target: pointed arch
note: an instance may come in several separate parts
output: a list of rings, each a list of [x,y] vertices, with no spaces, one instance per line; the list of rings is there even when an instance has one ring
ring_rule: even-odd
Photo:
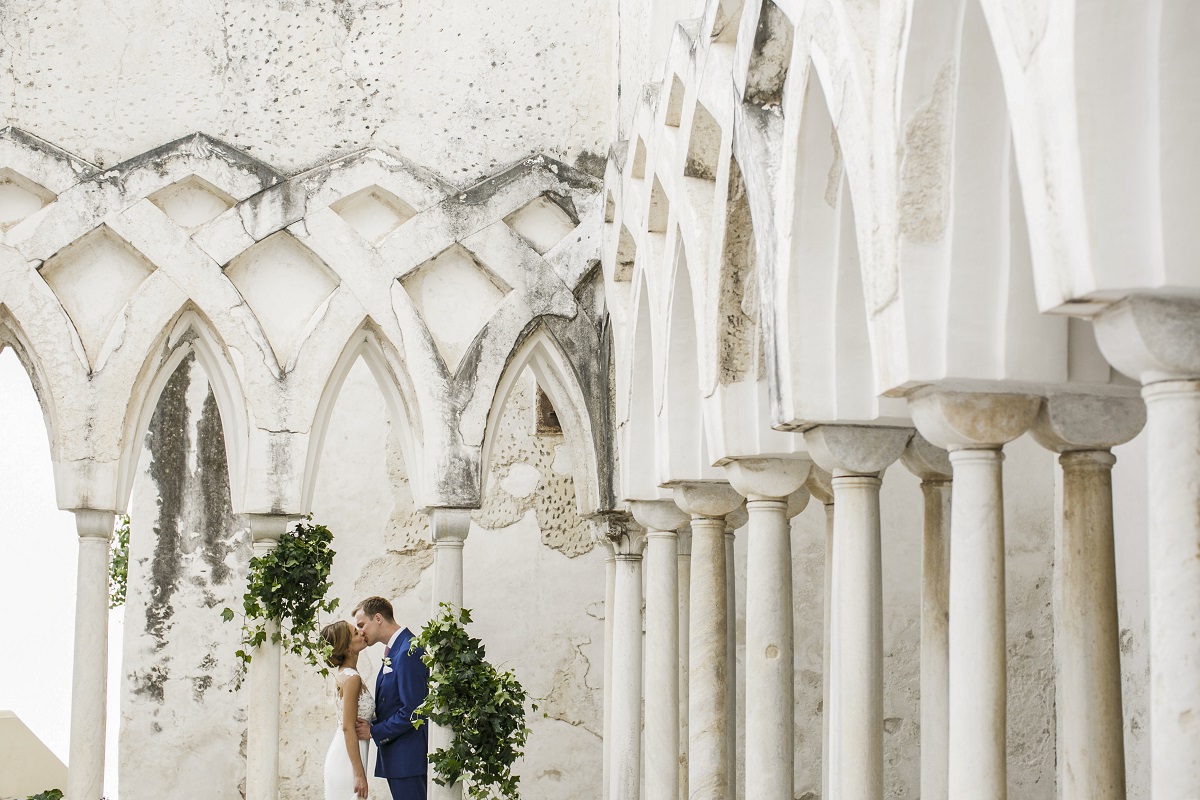
[[[656,413],[653,320],[647,282],[643,275],[632,303],[636,309],[631,339],[628,386],[627,392],[619,400],[623,406],[620,421],[622,428],[621,445],[621,486],[623,499],[655,499],[659,496],[655,429]]]
[[[352,367],[361,358],[370,370],[384,397],[391,421],[399,426],[401,446],[415,503],[419,508],[424,504],[425,486],[422,455],[423,443],[419,425],[413,425],[420,418],[412,398],[416,396],[409,384],[408,375],[394,365],[401,364],[398,354],[394,353],[372,320],[368,317],[350,337],[330,372],[320,396],[310,430],[301,497],[301,510],[307,512],[311,507],[328,427],[342,387]]]
[[[700,334],[686,249],[681,246],[676,249],[672,289],[667,309],[665,349],[657,414],[659,422],[657,429],[659,485],[718,476],[704,458],[707,447],[701,400],[699,353]]]
[[[524,337],[511,354],[496,387],[488,412],[480,459],[482,470],[480,496],[486,496],[489,464],[504,407],[523,371],[528,367],[554,407],[571,451],[579,457],[573,459],[573,473],[578,511],[581,516],[588,516],[601,509],[602,500],[608,493],[602,492],[597,437],[607,435],[589,408],[577,371],[544,321],[538,321]]]
[[[141,445],[162,392],[179,365],[189,354],[193,354],[204,370],[220,414],[227,459],[233,514],[242,513],[248,456],[249,417],[244,390],[224,344],[209,321],[192,302],[188,301],[177,313],[147,355],[132,391],[124,422],[115,498],[120,514],[127,510],[140,456]]]
[[[6,348],[11,348],[26,372],[42,410],[52,459],[56,456],[58,450],[59,412],[55,401],[66,388],[55,385],[46,371],[20,324],[7,305],[0,304],[0,353]]]

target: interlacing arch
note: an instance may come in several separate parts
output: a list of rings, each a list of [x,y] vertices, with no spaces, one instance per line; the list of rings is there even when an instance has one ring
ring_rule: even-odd
[[[30,135],[8,128],[0,134],[0,169],[24,200],[26,216],[0,232],[0,268],[5,274],[3,302],[16,346],[41,393],[73,398],[68,408],[45,406],[62,506],[125,510],[146,425],[166,381],[182,360],[194,354],[210,379],[224,426],[235,512],[307,511],[311,501],[325,426],[346,371],[361,356],[372,369],[402,435],[416,498],[423,505],[476,506],[480,496],[480,453],[496,384],[525,332],[540,319],[585,317],[577,297],[594,271],[600,200],[594,179],[543,156],[529,158],[468,189],[459,189],[380,149],[360,151],[290,178],[217,140],[196,133],[102,171]],[[586,456],[583,508],[611,507],[611,477],[602,477],[596,450],[609,419],[593,407],[573,415],[586,434],[570,434]],[[446,350],[442,305],[470,299],[479,292],[478,318],[455,318],[453,334],[475,326],[473,339]],[[532,365],[556,386],[568,418],[583,402],[543,347]],[[603,349],[596,334],[571,339],[572,359],[597,363]],[[455,297],[438,288],[445,274],[460,287]]]

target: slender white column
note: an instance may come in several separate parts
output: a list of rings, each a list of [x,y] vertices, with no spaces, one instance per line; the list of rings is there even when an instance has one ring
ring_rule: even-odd
[[[823,613],[822,711],[822,798],[831,798],[830,787],[831,759],[830,742],[830,701],[833,678],[831,670],[831,616],[833,575],[832,570],[833,539],[835,519],[835,508],[831,474],[814,464],[805,486],[815,498],[823,504],[826,518],[824,558]]]
[[[1006,796],[1006,678],[1005,561],[1001,465],[1004,453],[997,447],[953,450],[950,455],[954,470],[952,520],[950,641],[951,639],[949,781],[951,796],[975,796],[1000,800]]]
[[[1200,784],[1200,518],[1200,381],[1164,381],[1143,387],[1147,413],[1150,526],[1151,707],[1152,781],[1156,797],[1180,798],[1193,796]]]
[[[1022,434],[1035,421],[1042,399],[1026,395],[943,392],[935,389],[915,394],[910,401],[913,418],[922,434],[937,446],[949,449],[953,473],[950,568],[949,675],[950,691],[948,793],[951,798],[1004,800],[1007,792],[1006,751],[1006,663],[1004,514],[1001,474],[1002,445]]]
[[[635,519],[648,530],[645,561],[646,579],[645,736],[645,800],[679,800],[680,674],[679,650],[678,541],[676,530],[687,524],[688,518],[672,501],[640,501],[629,504]]]
[[[744,526],[748,520],[748,514],[743,505],[727,515],[725,521],[726,609],[728,624],[726,629],[727,647],[727,681],[729,689],[729,713],[730,723],[727,730],[729,763],[731,767],[732,797],[736,800],[742,796],[738,779],[738,767],[737,747],[739,736],[739,723],[742,718],[739,714],[738,702],[739,688],[739,676],[737,666],[737,626],[735,545],[736,531]]]
[[[612,696],[614,679],[613,672],[614,621],[616,583],[616,567],[615,552],[610,541],[605,537],[602,543],[605,548],[606,590],[604,611],[605,631],[604,708],[604,723],[602,781],[603,797],[607,800],[610,796],[610,788],[612,784],[611,766],[612,736]]]
[[[678,654],[679,668],[679,717],[678,798],[689,798],[688,781],[689,759],[689,662],[691,567],[691,532],[690,525],[678,531],[678,574],[679,640]]]
[[[77,509],[75,513],[79,544],[77,567],[77,589],[71,705],[70,749],[67,794],[73,800],[100,800],[103,794],[105,750],[108,651],[108,596],[109,550],[115,515],[112,511]]]
[[[883,653],[882,630],[882,567],[879,492],[882,470],[900,456],[912,435],[911,429],[856,426],[818,426],[804,434],[813,460],[833,475],[832,484],[837,507],[833,540],[833,577],[831,623],[831,673],[836,677],[831,688],[830,729],[831,764],[830,789],[832,796],[846,800],[883,800]]]
[[[1125,770],[1111,469],[1116,460],[1108,449],[1135,437],[1145,423],[1145,406],[1137,396],[1057,395],[1046,398],[1032,431],[1040,444],[1058,453],[1062,472],[1062,516],[1056,531],[1054,598],[1055,648],[1057,679],[1057,770],[1060,800],[1125,800]]]
[[[742,498],[726,484],[686,484],[675,489],[676,501],[692,519],[692,547],[691,606],[694,613],[691,623],[689,646],[689,800],[733,800],[733,765],[729,762],[728,728],[732,722],[729,703],[726,575],[725,516],[741,505]]]
[[[464,600],[464,544],[469,532],[471,510],[463,508],[448,508],[436,507],[426,510],[430,517],[430,532],[435,549],[433,590],[432,594],[433,614],[440,613],[440,603],[446,603],[461,608]],[[461,782],[446,786],[438,784],[433,778],[433,771],[430,769],[427,787],[427,796],[433,800],[462,800],[463,788]],[[450,729],[429,722],[428,741],[429,752],[450,747],[453,742],[453,735]]]
[[[612,662],[613,676],[611,703],[610,794],[610,800],[639,800],[641,783],[642,626],[642,553],[646,540],[644,530],[630,520],[611,514],[605,519],[606,535],[614,548],[615,568]]]
[[[281,646],[271,640],[278,629],[274,622],[268,621],[266,641],[253,650],[248,677],[249,692],[248,705],[246,800],[275,800],[278,796],[279,772]],[[284,515],[250,514],[249,521],[255,557],[262,556],[276,547],[279,539],[293,517]]]
[[[794,795],[794,682],[791,554],[789,512],[800,513],[809,496],[801,487],[808,476],[811,463],[806,459],[745,459],[732,462],[724,468],[732,486],[747,498],[748,516],[746,614],[746,708],[745,727],[746,779],[745,796],[757,800],[790,800]]]
[[[903,464],[920,479],[924,502],[921,589],[920,727],[921,742],[921,797],[930,800],[948,800],[949,696],[949,605],[951,482],[952,469],[947,452],[928,443],[919,433],[914,435],[902,457]]]
[[[1151,740],[1151,782],[1155,798],[1194,797],[1200,784],[1200,513],[1200,337],[1200,299],[1180,297],[1129,296],[1094,318],[1094,331],[1103,354],[1119,370],[1140,380],[1146,408],[1149,519]]]

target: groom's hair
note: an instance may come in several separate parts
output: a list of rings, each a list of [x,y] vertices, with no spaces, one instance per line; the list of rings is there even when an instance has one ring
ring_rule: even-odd
[[[383,616],[386,621],[394,623],[393,608],[390,602],[383,597],[373,596],[362,601],[355,609],[353,613],[356,614],[358,610],[362,610],[365,616],[369,618],[373,617],[378,614]]]

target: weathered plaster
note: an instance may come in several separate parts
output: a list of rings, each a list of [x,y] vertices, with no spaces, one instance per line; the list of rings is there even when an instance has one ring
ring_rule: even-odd
[[[6,122],[55,139],[63,146],[105,167],[200,128],[289,171],[306,169],[334,155],[372,146],[394,147],[456,183],[466,183],[535,151],[548,151],[568,162],[591,159],[606,146],[609,36],[595,34],[608,28],[608,5],[595,0],[558,7],[482,6],[462,0],[449,4],[367,0],[279,0],[169,9],[148,1],[116,7],[101,1],[49,6],[23,0],[7,4],[0,19],[7,55],[0,105]],[[443,54],[456,52],[454,70],[444,70]],[[87,115],[75,112],[86,101]]]

